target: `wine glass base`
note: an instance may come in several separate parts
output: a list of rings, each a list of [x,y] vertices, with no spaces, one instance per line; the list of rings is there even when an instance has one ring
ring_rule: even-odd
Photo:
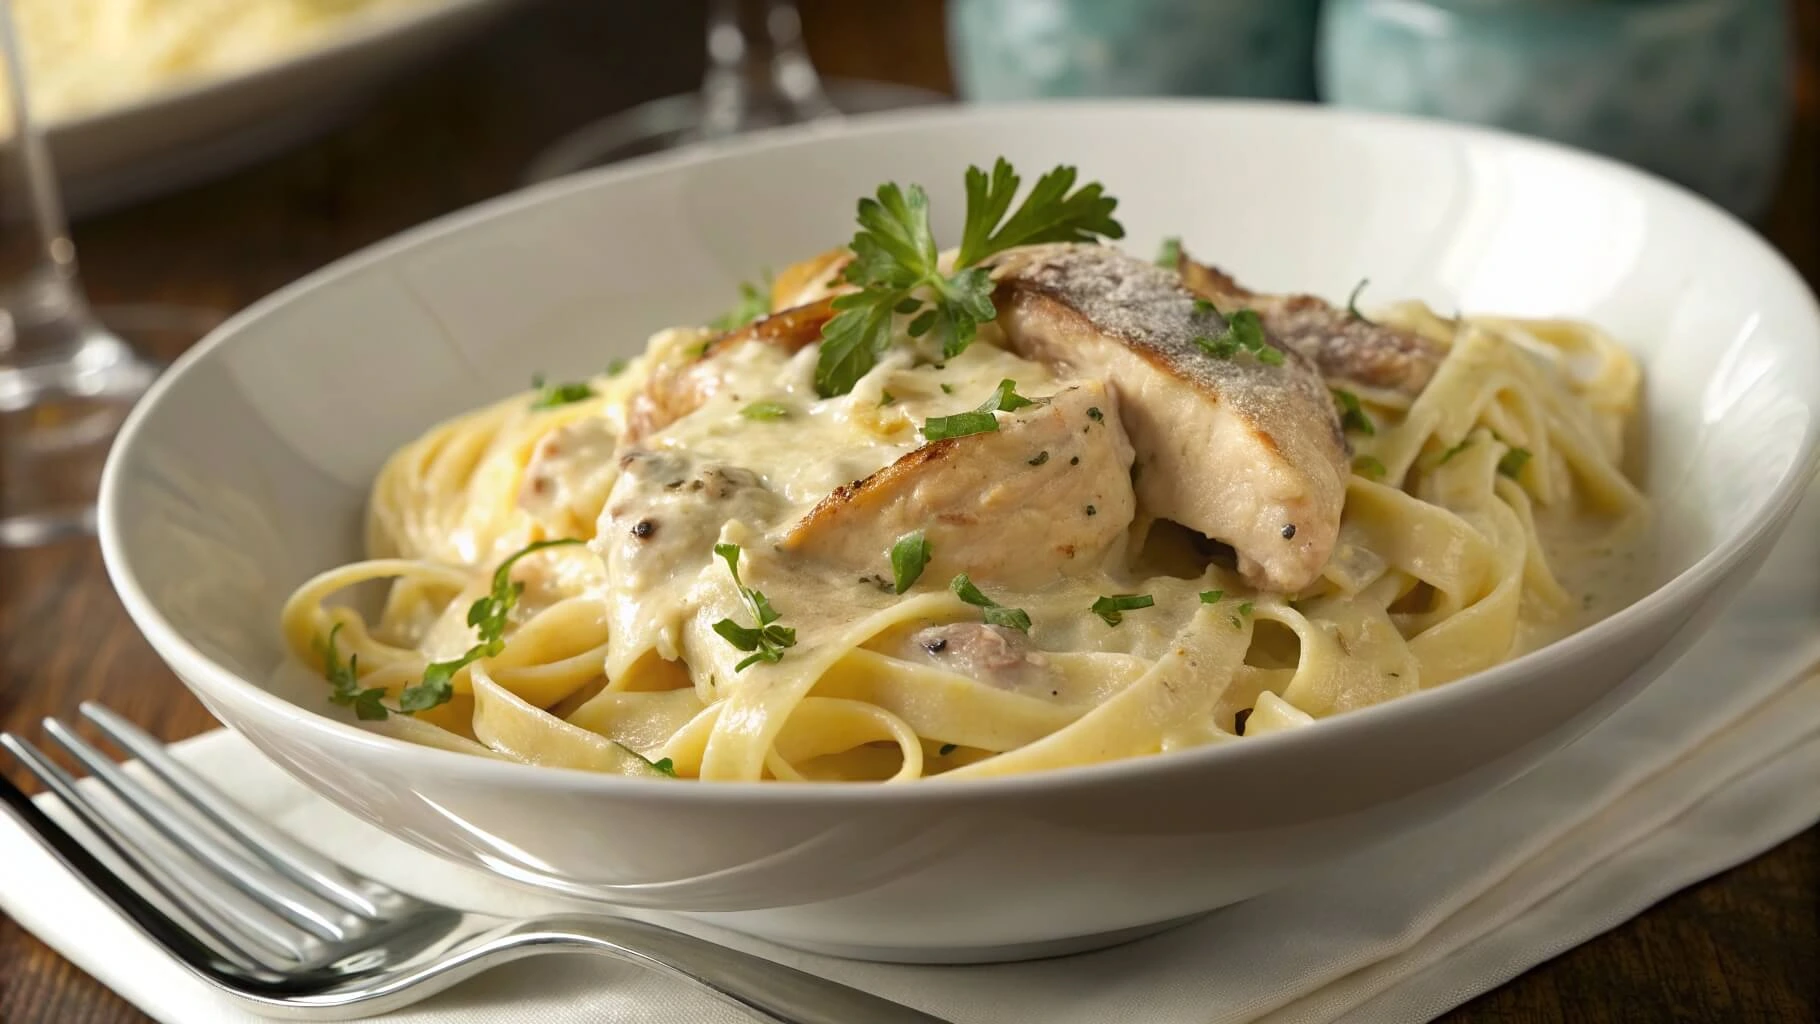
[[[699,92],[671,96],[648,102],[589,124],[551,145],[534,159],[524,175],[524,184],[533,184],[572,173],[701,141],[700,130],[703,120],[703,100]],[[853,115],[950,102],[949,98],[939,93],[907,85],[862,80],[830,79],[822,81],[827,97],[841,114]]]
[[[0,366],[0,548],[35,547],[94,533],[96,525],[95,502],[104,461],[121,422],[161,369],[112,333],[99,331],[85,339],[73,358],[49,363]],[[137,306],[116,319],[101,310],[103,318],[116,323],[153,351],[174,352],[220,321],[217,314]]]

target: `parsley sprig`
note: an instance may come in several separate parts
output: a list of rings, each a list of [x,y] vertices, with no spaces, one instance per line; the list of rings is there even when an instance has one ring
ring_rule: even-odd
[[[710,327],[723,332],[732,331],[764,316],[770,311],[769,289],[772,275],[767,271],[763,276],[763,284],[742,282],[739,287],[739,297],[734,307],[724,314],[711,321]]]
[[[382,720],[392,713],[409,715],[445,704],[453,697],[452,677],[462,668],[483,657],[495,657],[503,651],[505,644],[504,633],[510,613],[523,593],[524,583],[510,579],[510,569],[522,558],[534,552],[552,547],[582,544],[576,537],[535,541],[505,558],[494,571],[489,592],[470,604],[465,621],[475,632],[477,642],[457,658],[427,664],[420,681],[401,690],[396,707],[383,704],[384,689],[358,687],[357,656],[351,655],[345,667],[340,662],[335,639],[342,625],[334,626],[322,646],[325,678],[334,686],[330,701],[353,708],[361,720]]]
[[[1374,424],[1365,411],[1361,401],[1356,394],[1345,389],[1333,388],[1331,392],[1339,409],[1342,428],[1347,431],[1354,431],[1370,436],[1375,436],[1376,432]]]
[[[859,200],[857,217],[860,227],[849,246],[855,255],[844,272],[845,279],[862,290],[834,300],[835,315],[824,327],[814,383],[823,397],[846,394],[892,343],[896,316],[911,316],[906,332],[913,338],[930,336],[940,343],[943,359],[958,355],[974,341],[979,324],[995,318],[991,279],[979,262],[1012,247],[1045,242],[1071,242],[1123,237],[1123,227],[1110,216],[1118,203],[1096,182],[1075,189],[1077,169],[1060,165],[1039,178],[1016,210],[1010,208],[1021,181],[1008,161],[1000,157],[990,173],[970,166],[965,177],[967,206],[961,242],[953,271],[944,275],[938,268],[939,255],[929,220],[927,195],[920,186],[880,185],[875,196]]]
[[[889,555],[893,571],[895,593],[901,595],[910,589],[921,576],[932,556],[932,549],[923,530],[919,530],[900,537],[892,546]]]
[[[751,654],[736,665],[735,672],[741,671],[759,661],[774,663],[782,660],[785,649],[795,646],[796,638],[794,628],[775,625],[780,616],[762,593],[743,584],[738,567],[741,549],[733,544],[719,543],[714,546],[714,553],[725,561],[740,594],[757,623],[755,627],[742,626],[730,618],[724,618],[713,624],[713,630],[737,649]]]

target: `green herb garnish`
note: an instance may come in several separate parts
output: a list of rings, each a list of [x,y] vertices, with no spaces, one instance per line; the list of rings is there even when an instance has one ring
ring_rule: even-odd
[[[1199,595],[1201,603],[1206,604],[1216,604],[1223,600],[1225,596],[1223,590],[1216,589],[1203,592]]]
[[[553,408],[572,403],[586,400],[595,396],[595,392],[587,382],[580,381],[549,385],[540,373],[532,377],[532,386],[537,392],[532,401],[531,409],[540,410]]]
[[[941,417],[932,417],[925,421],[923,432],[926,439],[932,441],[996,431],[1000,428],[994,413],[998,411],[1009,412],[1048,401],[1028,398],[1017,393],[1014,380],[1006,379],[1001,381],[990,396],[975,410]]]
[[[1361,401],[1356,394],[1344,389],[1334,388],[1331,392],[1339,408],[1342,428],[1349,431],[1355,431],[1370,436],[1376,436],[1375,426],[1363,408]]]
[[[765,400],[753,402],[741,409],[741,415],[745,418],[756,421],[773,421],[788,417],[790,409],[782,404],[775,401]]]
[[[1359,281],[1349,296],[1346,309],[1351,320],[1375,326],[1375,322],[1363,315],[1357,307],[1357,300],[1369,283],[1369,278],[1364,278]]]
[[[932,551],[923,531],[919,530],[899,538],[892,547],[889,556],[893,571],[895,593],[902,595],[919,579],[931,557]]]
[[[1078,174],[1074,167],[1059,166],[1038,179],[1017,209],[1006,216],[1021,181],[1009,163],[1000,157],[990,174],[971,166],[965,176],[967,207],[961,243],[953,272],[944,275],[938,268],[938,251],[929,221],[927,195],[920,186],[881,185],[875,196],[859,200],[857,217],[860,227],[849,246],[855,255],[843,275],[861,291],[834,299],[835,316],[824,326],[814,383],[824,397],[847,393],[892,343],[894,318],[901,310],[919,309],[906,327],[911,338],[930,336],[939,342],[944,359],[960,354],[974,341],[979,324],[997,316],[991,297],[993,285],[980,261],[1014,246],[1043,242],[1071,242],[1123,237],[1123,228],[1110,216],[1118,203],[1093,182],[1071,192]],[[913,293],[927,289],[927,306],[912,305]]]
[[[1158,267],[1174,270],[1179,268],[1182,252],[1182,243],[1180,237],[1170,236],[1162,240],[1154,262]]]
[[[1118,626],[1122,620],[1122,613],[1126,611],[1152,607],[1155,603],[1152,595],[1144,594],[1126,594],[1110,596],[1099,596],[1090,609],[1110,626]]]
[[[453,696],[452,678],[459,670],[482,657],[495,657],[505,648],[504,633],[509,614],[523,592],[524,584],[509,580],[510,568],[525,555],[550,547],[582,544],[580,539],[566,538],[536,541],[507,557],[495,570],[489,593],[473,602],[467,611],[466,624],[474,629],[478,641],[459,657],[426,665],[421,681],[401,690],[396,708],[382,704],[383,690],[358,688],[356,657],[350,656],[347,666],[340,666],[334,638],[341,625],[333,628],[322,648],[325,661],[325,677],[335,686],[332,702],[354,707],[359,719],[384,720],[390,713],[411,714],[447,703]]]
[[[984,595],[966,573],[956,575],[951,581],[950,588],[962,601],[982,609],[984,621],[990,624],[1011,628],[1027,633],[1031,627],[1030,617],[1022,609],[1006,608]]]
[[[1527,449],[1520,447],[1511,447],[1500,459],[1497,466],[1498,473],[1513,480],[1518,479],[1524,467],[1532,457],[1532,453]]]
[[[1242,309],[1224,316],[1226,322],[1225,331],[1214,337],[1203,336],[1195,338],[1195,343],[1208,355],[1224,360],[1231,360],[1242,352],[1250,352],[1263,364],[1275,366],[1284,364],[1284,356],[1282,352],[1268,344],[1259,316],[1254,310]]]
[[[1376,457],[1369,455],[1360,455],[1353,460],[1352,465],[1353,472],[1360,476],[1373,480],[1382,479],[1387,473],[1387,467]]]
[[[895,403],[897,399],[889,390],[882,390],[879,405],[881,407],[889,406]]]
[[[769,290],[771,282],[770,271],[764,271],[762,285],[743,281],[739,286],[739,299],[731,310],[710,322],[710,327],[722,332],[733,331],[766,315],[770,309]]]
[[[1434,465],[1438,466],[1443,465],[1470,446],[1473,440],[1469,435],[1453,446],[1444,451]]]
[[[713,624],[712,629],[737,649],[751,654],[735,666],[736,673],[759,661],[774,663],[782,660],[785,649],[796,645],[795,629],[774,624],[781,617],[762,593],[743,584],[738,567],[741,550],[736,544],[716,543],[714,553],[725,561],[740,594],[757,623],[756,627],[745,627],[726,617]]]
[[[606,376],[610,377],[616,377],[625,371],[629,365],[629,360],[622,358],[616,358],[609,361],[605,370]]]

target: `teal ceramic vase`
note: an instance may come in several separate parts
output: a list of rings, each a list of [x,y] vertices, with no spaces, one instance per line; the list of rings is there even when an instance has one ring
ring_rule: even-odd
[[[1318,64],[1322,98],[1343,106],[1465,120],[1553,139],[1622,159],[1685,184],[1748,218],[1761,214],[1773,198],[1791,114],[1791,27],[1784,0],[1328,0],[1320,26]]]
[[[962,97],[977,102],[1064,97],[1170,95],[1314,98],[1314,38],[1320,0],[950,0],[948,18],[951,62]]]

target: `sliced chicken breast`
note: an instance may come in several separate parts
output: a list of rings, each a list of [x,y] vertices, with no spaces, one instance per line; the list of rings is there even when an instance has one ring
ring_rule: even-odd
[[[1122,427],[1118,399],[1102,382],[1088,381],[1066,388],[1041,405],[1000,416],[1000,430],[927,443],[869,477],[833,491],[792,528],[783,549],[870,573],[889,565],[889,551],[897,539],[921,529],[932,550],[924,578],[939,585],[963,571],[981,582],[1033,589],[1063,576],[1092,570],[1111,546],[1122,541],[1136,511],[1130,473],[1134,453]]]
[[[1272,337],[1312,361],[1324,378],[1417,395],[1426,387],[1446,352],[1429,339],[1409,331],[1359,318],[1312,295],[1268,295],[1251,291],[1217,268],[1197,262],[1184,253],[1177,264],[1186,287],[1216,304],[1222,310],[1253,308]]]
[[[1260,588],[1292,593],[1313,582],[1331,554],[1338,531],[1348,465],[1345,441],[1329,394],[1313,364],[1292,350],[1278,366],[1243,351],[1223,358],[1196,341],[1220,333],[1225,325],[1184,287],[1177,274],[1104,245],[1058,244],[1013,249],[994,260],[999,324],[1011,349],[1084,378],[1105,380],[1118,395],[1121,420],[1136,451],[1136,493],[1147,514],[1174,521],[1235,548],[1241,573]]]

